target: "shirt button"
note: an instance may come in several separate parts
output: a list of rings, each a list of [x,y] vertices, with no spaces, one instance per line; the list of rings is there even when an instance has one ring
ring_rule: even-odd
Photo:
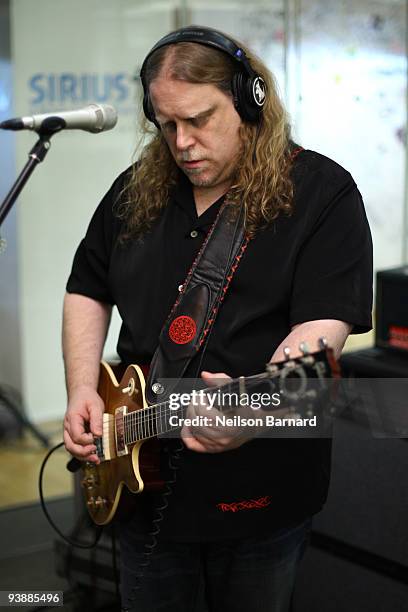
[[[190,236],[193,238],[196,238],[198,236],[198,232],[197,230],[193,230],[190,232]]]

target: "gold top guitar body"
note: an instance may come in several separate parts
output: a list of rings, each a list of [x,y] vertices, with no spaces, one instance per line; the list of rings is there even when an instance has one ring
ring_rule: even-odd
[[[123,429],[124,418],[134,412],[146,410],[146,404],[144,396],[145,380],[141,369],[136,365],[130,365],[126,370],[120,382],[116,379],[117,370],[105,362],[101,362],[98,391],[105,403],[105,412],[103,416],[103,435],[101,439],[96,439],[97,452],[101,460],[99,466],[89,462],[83,464],[81,485],[84,491],[87,509],[94,522],[99,525],[104,525],[111,521],[118,507],[124,485],[133,493],[140,493],[144,490],[159,490],[164,483],[160,480],[158,442],[154,437],[128,444]]]

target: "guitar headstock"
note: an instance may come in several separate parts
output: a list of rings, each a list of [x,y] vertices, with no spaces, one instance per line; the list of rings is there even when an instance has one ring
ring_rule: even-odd
[[[300,356],[292,358],[288,347],[284,348],[285,360],[274,363],[267,363],[266,368],[267,377],[275,380],[279,387],[279,391],[286,404],[291,404],[293,410],[306,412],[310,415],[314,414],[316,408],[312,408],[312,403],[318,404],[324,398],[330,402],[335,398],[337,386],[336,382],[341,376],[339,364],[335,358],[333,350],[329,347],[326,338],[319,338],[319,350],[311,353],[306,342],[301,342],[299,346]]]
[[[338,363],[334,356],[333,350],[329,347],[326,339],[323,337],[319,339],[319,351],[310,352],[309,348],[306,342],[301,342],[299,346],[299,351],[302,355],[295,357],[291,357],[291,352],[289,347],[284,347],[283,351],[285,356],[283,361],[266,364],[266,372],[272,377],[281,376],[284,371],[286,376],[292,372],[294,373],[301,370],[305,371],[310,377],[329,378],[336,378],[340,377],[340,368]]]

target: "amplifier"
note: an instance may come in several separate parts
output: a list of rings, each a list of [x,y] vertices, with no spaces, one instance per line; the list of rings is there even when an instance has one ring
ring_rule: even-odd
[[[408,352],[408,265],[396,268],[377,272],[376,311],[376,324],[375,339],[377,347],[394,349]]]

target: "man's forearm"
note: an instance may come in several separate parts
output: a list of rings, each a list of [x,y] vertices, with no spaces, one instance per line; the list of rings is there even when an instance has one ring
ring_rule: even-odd
[[[67,390],[69,396],[75,388],[82,386],[90,386],[96,389],[98,380],[99,364],[110,321],[112,307],[108,305],[78,294],[67,294],[64,300],[63,333],[62,338]]]
[[[291,357],[298,357],[302,355],[299,346],[301,342],[305,342],[308,346],[309,350],[313,352],[319,350],[319,338],[325,337],[329,346],[333,349],[335,357],[339,358],[345,342],[352,328],[351,324],[342,321],[326,319],[328,320],[315,320],[296,325],[285,339],[278,347],[271,358],[271,362],[276,362],[283,361],[285,357],[283,350],[286,345],[290,350]]]

